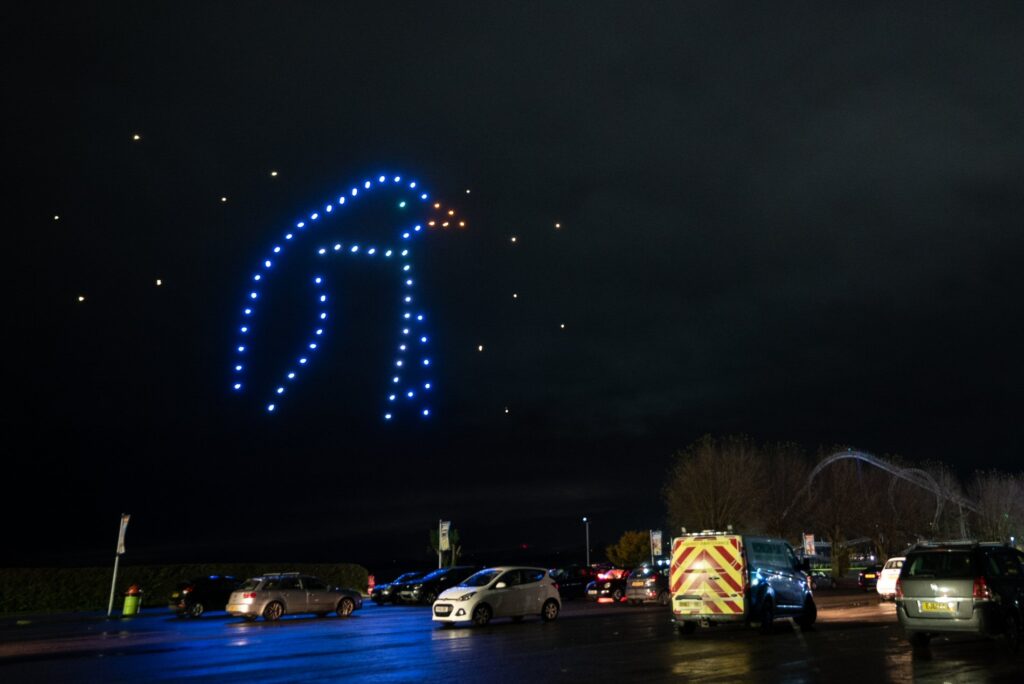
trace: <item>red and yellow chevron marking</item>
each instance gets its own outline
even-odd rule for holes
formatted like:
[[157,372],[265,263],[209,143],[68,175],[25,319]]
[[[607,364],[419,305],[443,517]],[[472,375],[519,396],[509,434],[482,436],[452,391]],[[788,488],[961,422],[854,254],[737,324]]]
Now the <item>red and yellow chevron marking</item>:
[[673,610],[679,614],[704,615],[734,615],[744,613],[744,586],[741,536],[733,535],[708,535],[702,536],[677,538],[673,540],[670,586],[673,598]]

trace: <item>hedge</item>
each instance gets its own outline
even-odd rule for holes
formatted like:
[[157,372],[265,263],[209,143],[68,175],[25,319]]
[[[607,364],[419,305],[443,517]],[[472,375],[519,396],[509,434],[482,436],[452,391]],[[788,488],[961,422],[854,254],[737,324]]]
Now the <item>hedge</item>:
[[[106,610],[108,602],[112,572],[112,566],[75,568],[0,568],[0,613]],[[298,572],[319,577],[330,584],[366,592],[369,572],[363,566],[346,563],[323,564],[249,563],[214,563],[207,564],[149,565],[120,565],[114,607],[120,609],[123,594],[131,584],[137,584],[143,589],[143,606],[165,606],[176,584],[194,577],[213,575],[229,575],[242,579],[270,572]]]

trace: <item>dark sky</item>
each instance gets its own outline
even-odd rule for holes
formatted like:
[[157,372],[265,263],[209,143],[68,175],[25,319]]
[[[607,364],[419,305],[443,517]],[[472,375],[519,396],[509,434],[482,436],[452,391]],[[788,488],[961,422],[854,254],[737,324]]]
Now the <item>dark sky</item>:
[[[39,3],[6,19],[7,276],[5,545],[5,562],[106,562],[122,510],[133,513],[130,552],[151,559],[355,560],[373,564],[420,554],[432,520],[452,517],[470,548],[498,560],[523,543],[551,555],[582,553],[581,515],[592,515],[597,540],[663,523],[660,486],[674,450],[709,432],[857,448],[972,468],[1020,469],[1024,137],[1020,4],[856,3],[856,8],[751,7],[749,3],[584,3]],[[415,264],[434,343],[437,395],[431,420],[381,421],[398,311],[396,282],[381,270],[353,265],[334,272],[340,328],[327,337],[313,368],[271,417],[262,408],[266,396],[230,393],[232,351],[250,274],[285,230],[353,184],[383,172],[414,178],[470,221],[466,231],[429,234],[416,244]],[[291,348],[309,320],[297,302],[310,295],[297,272],[275,283],[279,317],[254,331],[272,349]],[[395,233],[368,214],[359,230],[382,241]],[[268,357],[258,376],[271,383],[283,362]]]

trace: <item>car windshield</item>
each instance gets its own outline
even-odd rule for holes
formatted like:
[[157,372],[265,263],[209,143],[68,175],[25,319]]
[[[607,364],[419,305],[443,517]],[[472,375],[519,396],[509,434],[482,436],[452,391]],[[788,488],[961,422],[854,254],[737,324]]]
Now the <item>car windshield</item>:
[[631,578],[643,578],[652,575],[652,569],[648,566],[640,566],[632,570],[629,576]]
[[239,590],[244,591],[252,591],[256,589],[259,585],[261,580],[260,578],[247,579],[240,587],[239,585]]
[[974,565],[971,553],[967,551],[938,551],[917,554],[907,559],[903,572],[907,578],[972,578],[975,574]]
[[462,582],[459,586],[470,587],[482,587],[488,585],[502,572],[498,570],[484,570],[474,574]]
[[420,573],[412,572],[408,572],[410,573],[405,573],[397,577],[393,582],[398,583],[414,579],[419,576]]
[[421,578],[421,580],[426,581],[433,580],[446,574],[451,570],[448,568],[440,568],[440,569],[433,571]]

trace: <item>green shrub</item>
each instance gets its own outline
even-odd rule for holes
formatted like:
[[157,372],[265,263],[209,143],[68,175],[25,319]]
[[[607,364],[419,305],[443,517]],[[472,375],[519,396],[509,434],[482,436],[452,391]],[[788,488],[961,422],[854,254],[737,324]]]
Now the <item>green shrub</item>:
[[[113,566],[76,568],[0,568],[0,613],[105,610],[108,602]],[[368,580],[367,568],[354,564],[221,563],[165,565],[132,565],[123,562],[119,569],[115,599],[115,609],[120,610],[124,593],[130,585],[137,584],[143,589],[143,606],[165,606],[176,584],[198,576],[213,575],[230,575],[242,579],[270,572],[298,572],[317,576],[331,584],[365,593]]]

